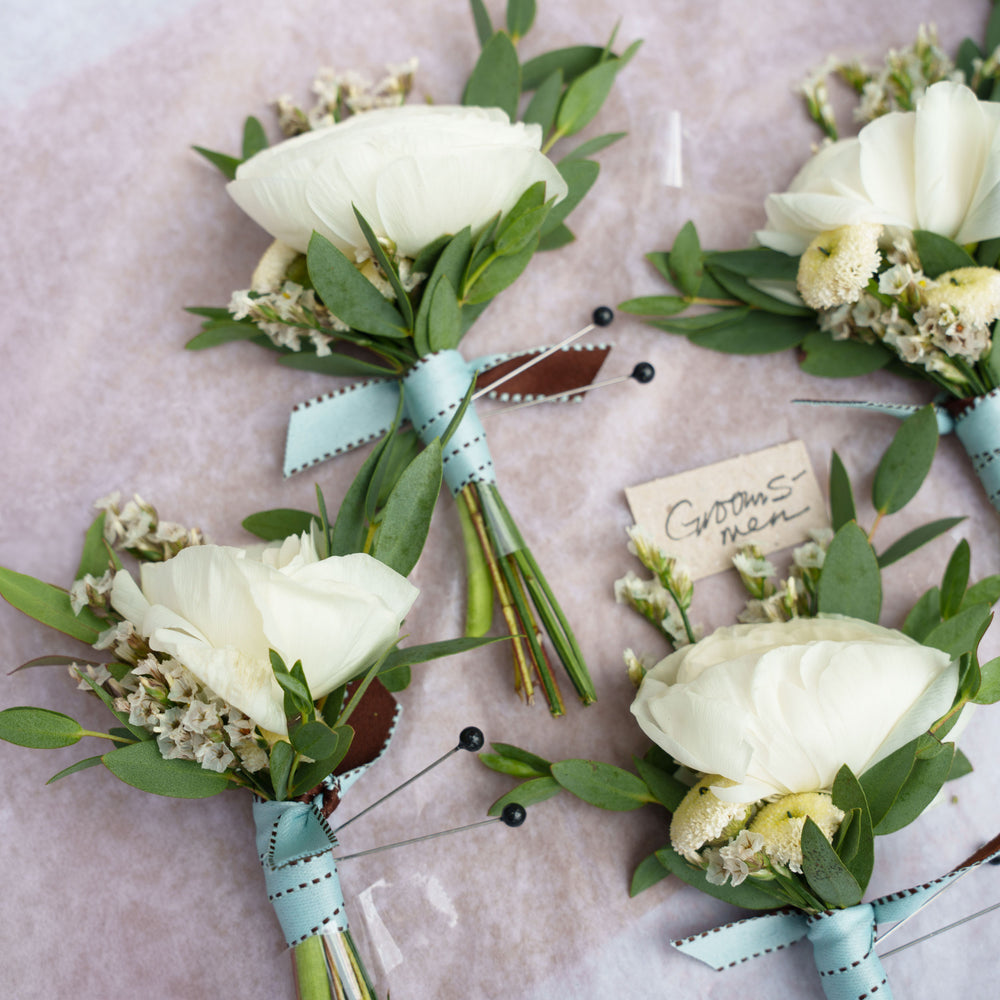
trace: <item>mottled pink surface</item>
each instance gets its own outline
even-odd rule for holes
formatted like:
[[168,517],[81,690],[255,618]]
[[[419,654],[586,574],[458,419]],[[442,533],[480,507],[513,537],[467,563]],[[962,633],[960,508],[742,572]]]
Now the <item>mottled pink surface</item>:
[[[477,49],[470,16],[463,0],[408,5],[202,0],[134,6],[105,0],[70,8],[46,1],[13,4],[3,27],[4,297],[0,365],[4,476],[0,504],[0,563],[57,583],[71,580],[92,501],[114,488],[142,494],[171,519],[201,525],[217,542],[245,543],[239,520],[260,508],[311,506],[315,481],[337,499],[364,457],[352,454],[285,482],[279,473],[286,419],[292,404],[329,388],[329,380],[276,367],[272,354],[246,344],[186,354],[197,323],[183,305],[226,302],[231,289],[243,286],[268,239],[224,196],[220,176],[189,150],[192,143],[235,150],[245,114],[258,114],[276,134],[268,100],[287,91],[304,100],[319,65],[370,69],[419,56],[418,94],[454,102]],[[735,358],[710,354],[622,315],[609,332],[617,345],[604,369],[612,375],[648,358],[659,372],[652,386],[621,385],[564,410],[538,408],[490,420],[493,453],[505,495],[575,625],[601,696],[596,708],[571,707],[560,722],[514,701],[502,646],[416,670],[394,746],[343,807],[353,812],[447,749],[465,724],[552,757],[591,756],[625,765],[644,743],[627,710],[632,690],[620,663],[624,645],[661,652],[658,636],[612,600],[612,581],[633,565],[624,548],[625,486],[801,436],[824,484],[832,447],[864,485],[896,426],[891,419],[791,407],[797,395],[925,401],[925,387],[882,376],[828,383],[801,374],[792,355]],[[913,39],[919,22],[936,19],[948,50],[967,33],[981,38],[989,5],[978,2],[741,0],[546,3],[523,52],[606,38],[620,16],[620,40],[646,39],[597,123],[631,136],[603,153],[596,190],[571,220],[578,242],[534,261],[526,275],[494,304],[467,341],[474,354],[555,341],[583,324],[594,307],[661,288],[641,254],[668,245],[685,219],[695,218],[707,246],[741,247],[763,219],[762,198],[786,184],[817,138],[792,86],[831,51],[875,55]],[[0,996],[14,998],[293,997],[291,973],[255,857],[248,799],[235,793],[195,803],[144,796],[96,768],[46,788],[47,777],[94,749],[34,752],[3,744]],[[404,961],[390,975],[392,998],[821,997],[807,944],[718,974],[673,952],[666,942],[732,918],[737,912],[668,880],[633,901],[626,892],[634,864],[666,840],[663,813],[604,814],[566,797],[536,809],[519,832],[497,827],[344,864],[347,894],[369,894]],[[978,770],[954,787],[954,799],[878,845],[874,893],[911,885],[956,864],[999,829],[997,709],[980,711],[962,741]],[[957,442],[946,439],[915,503],[880,529],[884,543],[921,521],[967,513],[965,525],[890,571],[884,621],[891,624],[938,575],[959,536],[971,538],[974,576],[1000,570],[997,523]],[[346,851],[475,820],[510,783],[462,755],[347,832]],[[998,969],[996,914],[886,961],[897,995],[911,999],[988,995]],[[463,625],[460,533],[450,498],[442,498],[415,579],[423,592],[407,626],[416,642],[456,635]],[[103,708],[77,691],[58,667],[0,677],[0,706],[41,703],[102,727]],[[0,660],[9,667],[46,652],[83,651],[2,605]],[[913,936],[996,900],[1000,872],[987,867],[914,923]],[[694,612],[707,628],[731,621],[739,605],[736,582],[725,575],[700,584]],[[657,179],[668,112],[682,115],[684,186],[668,188]]]

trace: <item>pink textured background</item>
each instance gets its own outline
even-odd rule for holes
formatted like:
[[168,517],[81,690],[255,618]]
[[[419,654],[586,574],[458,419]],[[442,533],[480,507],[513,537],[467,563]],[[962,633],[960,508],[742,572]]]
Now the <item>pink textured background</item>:
[[[279,473],[286,418],[293,403],[326,390],[329,380],[276,367],[269,352],[238,344],[195,355],[181,350],[198,326],[181,306],[222,302],[247,279],[268,239],[223,195],[221,177],[189,150],[191,143],[236,150],[244,115],[255,113],[277,134],[267,101],[286,91],[304,100],[319,65],[369,69],[419,56],[418,93],[453,102],[475,58],[476,40],[464,0],[406,5],[205,0],[137,5],[107,0],[73,6],[15,0],[4,21],[0,131],[5,156],[0,421],[3,430],[0,563],[57,583],[71,579],[92,500],[114,488],[142,493],[167,518],[202,526],[216,542],[245,543],[239,520],[259,508],[311,506],[315,480],[334,502],[364,457],[349,455],[285,482]],[[925,389],[883,376],[829,384],[801,375],[791,354],[743,359],[711,354],[621,316],[612,328],[608,375],[650,359],[659,375],[648,388],[629,383],[568,410],[537,408],[489,422],[503,492],[575,624],[602,698],[591,710],[572,705],[561,722],[513,700],[502,647],[424,668],[403,697],[404,717],[388,757],[347,800],[345,816],[445,751],[465,724],[552,757],[592,756],[624,765],[644,744],[627,711],[632,692],[620,662],[624,645],[660,652],[657,636],[612,600],[611,583],[629,567],[623,487],[801,436],[824,484],[832,446],[863,484],[896,427],[892,419],[790,407],[796,395],[924,401]],[[936,17],[946,47],[983,32],[989,4],[980,2],[739,0],[546,2],[523,52],[604,39],[621,16],[620,40],[646,39],[597,123],[631,137],[601,154],[602,174],[592,195],[571,220],[578,242],[534,261],[526,275],[491,307],[467,342],[473,353],[553,342],[583,325],[593,308],[661,288],[641,254],[667,246],[685,219],[695,218],[706,246],[740,247],[763,218],[762,198],[786,184],[817,138],[791,87],[832,50],[876,57]],[[44,780],[82,754],[79,748],[42,754],[2,744],[0,997],[293,997],[290,971],[254,854],[249,802],[236,794],[190,803],[141,795],[97,768],[46,788]],[[404,960],[390,977],[393,998],[821,997],[806,944],[719,975],[671,951],[666,942],[732,918],[736,912],[669,880],[631,901],[626,890],[633,865],[666,840],[662,813],[604,814],[564,797],[535,810],[519,832],[497,827],[344,864],[347,894],[370,893]],[[874,893],[911,885],[954,865],[1000,829],[995,763],[1000,744],[995,708],[974,718],[962,743],[979,769],[954,787],[955,799],[878,845]],[[956,441],[943,440],[929,480],[910,508],[884,526],[883,543],[922,521],[965,512],[965,525],[891,571],[884,621],[890,625],[935,580],[959,536],[972,539],[974,576],[1000,571],[997,524]],[[463,755],[348,831],[345,852],[477,819],[509,783]],[[915,1000],[990,993],[998,968],[996,914],[886,961],[897,995]],[[460,535],[450,500],[442,498],[415,578],[423,593],[408,624],[415,642],[456,635],[463,624]],[[52,667],[0,677],[0,705],[45,704],[100,728],[103,710]],[[0,605],[0,660],[7,668],[46,652],[74,652],[74,645]],[[913,936],[1000,896],[1000,871],[987,867],[914,923]],[[735,581],[723,575],[699,586],[695,616],[707,627],[730,622],[739,605]],[[684,187],[670,189],[656,179],[667,112],[682,115]],[[998,653],[996,628],[985,650]]]

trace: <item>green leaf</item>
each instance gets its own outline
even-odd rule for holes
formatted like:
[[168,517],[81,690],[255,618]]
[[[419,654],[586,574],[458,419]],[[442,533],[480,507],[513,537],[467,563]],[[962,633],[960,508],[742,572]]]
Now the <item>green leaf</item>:
[[942,618],[948,619],[954,616],[962,605],[968,584],[971,556],[969,542],[963,538],[957,545],[950,558],[945,571],[940,589],[940,604]]
[[[381,458],[366,499],[366,504],[372,504],[372,513],[383,508],[396,484],[404,471],[420,452],[422,446],[419,437],[415,431],[411,429],[395,433],[390,440],[389,445]],[[379,485],[377,495],[372,493],[376,483]]]
[[467,227],[448,241],[439,255],[427,281],[414,323],[414,340],[417,352],[421,357],[429,353],[429,316],[434,290],[438,281],[446,277],[456,291],[463,289],[463,276],[471,255],[472,245],[471,230]]
[[795,282],[798,274],[799,258],[769,248],[760,247],[752,249],[731,251],[713,251],[705,253],[705,261],[747,278]]
[[538,246],[538,238],[536,235],[523,250],[516,254],[499,257],[487,266],[466,291],[465,302],[475,305],[488,302],[514,282],[526,268]]
[[87,573],[95,577],[100,577],[108,570],[110,563],[108,547],[104,540],[103,533],[106,512],[102,511],[95,519],[87,530],[80,561],[75,576],[75,580],[81,580]]
[[674,286],[689,298],[697,295],[703,273],[701,246],[694,223],[688,220],[677,235],[669,254],[669,267]]
[[279,801],[286,800],[291,769],[296,753],[290,743],[280,739],[271,749],[268,768],[272,782],[275,800]]
[[389,445],[394,432],[391,428],[365,460],[344,496],[331,532],[330,555],[343,555],[363,551],[367,530],[367,523],[365,512],[366,499],[375,470],[385,450]]
[[317,516],[309,512],[294,509],[280,508],[251,514],[242,521],[243,528],[252,534],[266,541],[282,540],[290,536],[310,532],[312,524]]
[[826,554],[818,586],[818,611],[825,614],[840,614],[877,623],[882,601],[881,580],[876,556],[863,530],[855,522],[848,522],[837,531]]
[[926,524],[914,529],[902,536],[889,546],[879,555],[878,560],[880,568],[884,568],[889,565],[914,551],[955,526],[965,519],[964,517],[942,519]]
[[605,51],[600,46],[580,45],[549,51],[527,61],[522,68],[521,86],[525,92],[537,90],[548,77],[557,70],[562,72],[564,80],[569,83],[599,63]]
[[941,273],[960,268],[976,266],[976,262],[963,247],[946,237],[928,230],[914,230],[913,236],[916,249],[924,272],[929,278],[936,279]]
[[905,419],[900,426],[879,464],[874,480],[872,495],[873,506],[882,514],[898,512],[916,495],[930,469],[938,442],[937,422],[933,406],[927,405]]
[[536,754],[510,744],[498,742],[491,744],[499,756],[523,763],[535,770],[540,775],[549,775],[551,762]]
[[395,693],[406,689],[411,682],[412,677],[412,673],[409,666],[401,665],[387,671],[380,669],[378,677],[379,681],[386,690],[392,693]]
[[[129,721],[129,713],[119,711],[115,706],[115,700],[109,692],[99,683],[84,672],[81,676],[82,681],[86,683],[131,735],[138,741],[152,741],[155,737],[151,731]],[[116,677],[125,675],[114,670],[115,664],[108,667]]]
[[968,774],[973,772],[973,766],[967,757],[961,750],[956,748],[951,768],[948,775],[947,781],[955,780]]
[[985,604],[976,604],[966,607],[955,615],[932,628],[922,641],[924,645],[932,646],[949,654],[953,659],[967,652],[974,651],[991,618],[990,607]]
[[372,550],[372,555],[404,576],[408,575],[418,560],[426,539],[442,479],[442,459],[440,442],[435,440],[406,468],[388,499]]
[[508,640],[508,636],[476,637],[464,636],[452,639],[405,647],[397,647],[389,652],[383,661],[382,671],[388,671],[403,665],[412,665],[436,660],[455,655],[491,644]]
[[[697,346],[727,353],[748,355],[770,353],[786,350],[799,344],[813,326],[811,321],[795,316],[778,315],[755,310],[747,312],[736,309],[729,311],[729,321],[714,324],[705,329],[689,334],[690,341]],[[666,320],[664,326],[682,322]]]
[[383,274],[393,288],[396,305],[402,316],[407,330],[412,329],[414,318],[412,307],[409,297],[400,279],[395,264],[391,261],[367,220],[352,202],[352,209],[372,254]]
[[979,266],[994,268],[1000,260],[1000,238],[993,238],[980,243],[976,252],[976,261]]
[[545,235],[557,229],[582,200],[596,181],[600,168],[596,162],[584,159],[562,160],[556,167],[567,184],[568,190],[567,196],[551,208],[540,231]]
[[561,70],[556,70],[541,84],[532,97],[522,117],[522,122],[538,124],[541,128],[543,136],[549,132],[553,124],[562,93],[563,83],[563,78]]
[[769,313],[797,317],[809,317],[811,328],[815,326],[815,312],[803,306],[791,304],[766,293],[752,285],[748,279],[713,262],[706,259],[704,265],[709,274],[724,288],[729,295],[745,303]]
[[47,780],[46,784],[51,784],[60,779],[74,773],[99,765],[103,763],[101,755],[82,759],[58,772]]
[[953,744],[943,744],[928,734],[923,734],[868,769],[859,779],[869,805],[874,834],[880,836],[894,832],[912,822],[932,800],[946,780],[952,765],[955,749]]
[[633,757],[633,762],[639,775],[658,802],[671,812],[676,810],[689,789],[671,774],[652,763],[641,758]]
[[837,452],[832,451],[829,486],[832,528],[837,531],[846,524],[856,520],[856,509],[851,484],[845,468]]
[[82,608],[79,615],[74,614],[67,591],[45,583],[32,577],[0,567],[0,595],[10,604],[28,616],[71,637],[92,645],[108,626],[107,622],[99,618],[87,607]]
[[585,127],[594,118],[609,95],[617,73],[621,71],[636,52],[641,43],[636,41],[620,57],[609,59],[590,68],[570,83],[559,109],[556,121],[557,132],[564,136],[575,134]]
[[524,36],[532,26],[536,13],[536,5],[535,0],[508,0],[506,18],[508,31],[514,41]]
[[661,881],[671,873],[660,861],[655,852],[643,859],[634,871],[630,885],[629,896],[633,897]]
[[618,304],[618,309],[624,312],[640,316],[669,316],[681,312],[690,305],[688,300],[680,296],[660,295],[655,295],[630,299]]
[[346,755],[353,741],[354,731],[350,725],[336,726],[333,731],[337,738],[336,750],[332,755],[309,764],[304,767],[300,766],[295,775],[294,784],[291,794],[297,796],[310,792],[323,781],[326,776],[334,772]]
[[720,308],[696,315],[678,318],[673,318],[659,322],[650,323],[658,328],[686,336],[719,327],[738,326],[751,312],[750,308],[746,306]]
[[198,153],[219,169],[229,180],[233,180],[236,174],[236,170],[242,161],[238,158],[202,147],[196,145],[191,148]]
[[811,818],[807,818],[802,833],[803,873],[809,885],[830,908],[848,907],[860,902],[863,892],[862,887],[837,855],[823,833]]
[[0,710],[0,739],[21,746],[40,749],[47,749],[71,746],[77,743],[84,734],[83,728],[77,721],[62,713],[42,708],[20,706]]
[[967,591],[963,600],[963,604],[986,603],[992,606],[1000,599],[1000,575],[991,575],[973,584]]
[[269,143],[263,127],[259,120],[250,115],[245,121],[244,126],[242,146],[242,156],[244,160],[248,159],[268,147]]
[[521,87],[521,72],[518,57],[512,40],[505,32],[497,31],[483,46],[479,57],[466,86],[462,101],[465,106],[497,107],[506,112],[511,121],[516,120]]
[[548,768],[540,769],[520,760],[511,759],[498,754],[481,753],[478,758],[483,765],[494,771],[515,777],[528,778],[549,776]]
[[534,779],[523,782],[497,800],[489,807],[488,815],[493,816],[499,815],[507,804],[516,803],[526,808],[537,804],[557,795],[562,789],[558,782],[553,778],[548,776]]
[[482,0],[470,0],[473,18],[479,42],[481,46],[486,44],[493,35],[493,27],[487,10]]
[[544,203],[545,187],[544,182],[535,182],[521,197],[518,202],[499,226],[494,243],[494,252],[502,256],[516,254],[525,248],[539,231],[551,209],[551,204]]
[[921,596],[908,614],[902,627],[902,631],[908,636],[922,643],[932,629],[941,622],[940,605],[940,590],[935,587],[929,589]]
[[431,351],[438,351],[452,349],[458,345],[462,334],[460,309],[454,289],[445,275],[435,285],[428,315],[428,343]]
[[606,763],[577,759],[555,762],[551,767],[551,774],[562,787],[590,804],[606,810],[623,811],[637,809],[651,801],[649,790],[642,780],[630,772]]
[[555,250],[574,242],[575,237],[570,229],[561,223],[555,227],[546,231],[540,238],[537,248],[537,252],[542,252]]
[[230,319],[210,321],[203,324],[202,331],[185,344],[185,350],[198,350],[207,349],[225,343],[252,339],[258,336],[261,332],[257,326],[251,322],[238,321]]
[[800,363],[800,368],[808,374],[821,377],[838,378],[852,377],[867,374],[885,367],[893,358],[892,353],[879,344],[868,344],[851,340],[834,341],[827,332],[813,331],[803,338],[801,346],[806,356]]
[[994,2],[988,21],[986,31],[984,45],[984,55],[990,55],[1000,44],[1000,7]]
[[[863,891],[870,880],[874,865],[874,837],[869,807],[861,784],[847,765],[843,765],[838,772],[832,790],[832,801],[838,808],[854,816],[850,830],[851,838],[841,837],[837,853]],[[848,833],[842,828],[840,833]]]
[[664,867],[683,881],[709,895],[745,909],[770,910],[784,904],[785,899],[777,890],[767,891],[768,883],[748,878],[741,885],[734,887],[729,884],[720,886],[707,882],[704,871],[693,867],[671,847],[656,851],[656,857]]
[[155,741],[145,741],[113,750],[103,755],[102,760],[106,768],[123,782],[146,792],[163,796],[188,799],[205,798],[218,794],[227,788],[229,781],[226,775],[204,769],[196,761],[177,759],[166,759],[161,756]]
[[981,680],[980,687],[973,700],[977,704],[993,704],[1000,700],[1000,657],[997,657],[980,666]]
[[338,733],[323,722],[319,721],[310,721],[293,729],[290,733],[291,744],[297,752],[314,760],[319,760],[330,757],[337,752],[339,740]]
[[407,329],[403,317],[359,271],[339,249],[318,233],[313,233],[309,243],[307,261],[310,278],[317,293],[328,308],[350,326],[374,335],[397,339],[407,336]]
[[569,153],[563,156],[559,162],[564,163],[570,160],[582,159],[587,158],[625,137],[627,133],[621,132],[604,134],[585,141],[581,143]]

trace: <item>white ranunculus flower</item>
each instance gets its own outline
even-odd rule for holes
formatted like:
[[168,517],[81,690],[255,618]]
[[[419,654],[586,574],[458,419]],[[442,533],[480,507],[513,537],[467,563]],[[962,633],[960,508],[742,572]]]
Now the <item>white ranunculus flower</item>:
[[314,229],[347,254],[368,248],[351,206],[356,206],[378,237],[390,240],[399,254],[411,257],[439,236],[456,233],[465,227],[480,228],[498,212],[507,212],[532,183],[545,181],[547,198],[564,198],[568,188],[553,163],[540,150],[542,135],[539,125],[510,122],[504,111],[474,107],[411,105],[360,113],[332,126],[304,133],[263,151],[241,164],[227,190],[239,206],[275,238],[304,253]]
[[731,802],[750,802],[769,797],[830,789],[839,768],[846,763],[857,776],[921,733],[950,709],[957,689],[957,667],[945,653],[920,644],[896,631],[855,619],[835,616],[720,628],[704,640],[673,653],[647,672],[631,708],[645,734],[683,765],[702,773],[719,775],[737,784],[712,788],[718,798]]
[[268,731],[287,734],[282,691],[273,676],[268,650],[275,649],[289,667],[300,659],[313,697],[322,697],[369,665],[397,640],[400,624],[419,593],[405,578],[367,554],[319,559],[308,534],[274,546],[245,549],[209,545],[190,547],[163,563],[144,563],[141,569],[141,588],[126,570],[117,573],[111,594],[111,605],[134,625],[154,650],[171,655],[218,695]]
[[860,222],[929,230],[964,244],[1000,236],[1000,106],[990,101],[979,101],[969,88],[950,81],[933,84],[917,103],[916,111],[888,113],[865,126],[856,137],[824,146],[795,177],[786,193],[770,195],[766,201],[767,227],[755,235],[761,244],[794,255],[801,254],[817,234]]

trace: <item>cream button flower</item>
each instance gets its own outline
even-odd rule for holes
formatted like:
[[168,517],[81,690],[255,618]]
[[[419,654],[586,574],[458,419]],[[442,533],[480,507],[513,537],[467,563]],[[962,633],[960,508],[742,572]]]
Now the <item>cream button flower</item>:
[[354,213],[355,205],[380,239],[386,240],[400,255],[411,257],[433,240],[469,226],[476,231],[499,212],[507,212],[527,188],[537,181],[545,181],[547,198],[564,198],[568,187],[552,162],[540,150],[542,135],[540,126],[512,123],[500,109],[448,106],[410,105],[364,112],[328,127],[305,133],[263,151],[241,164],[227,190],[239,206],[275,238],[303,253],[314,229],[348,255],[369,250]]
[[921,645],[898,632],[844,616],[723,627],[702,641],[671,654],[647,673],[631,708],[645,734],[680,763],[700,773],[719,775],[734,783],[712,786],[713,793],[725,802],[744,803],[801,792],[829,790],[840,767],[846,763],[857,776],[925,730],[951,707],[957,687],[957,668],[943,652]]
[[116,575],[111,594],[111,605],[135,626],[155,651],[171,655],[227,703],[241,710],[264,730],[287,734],[282,691],[273,677],[268,650],[276,650],[289,667],[300,659],[314,699],[323,696],[370,665],[396,641],[401,623],[419,592],[405,578],[364,553],[319,560],[307,535],[272,548],[252,550],[205,545],[188,548],[165,562],[141,566],[141,588],[125,570]]
[[867,221],[907,229],[927,229],[963,244],[1000,236],[1000,107],[989,101],[979,101],[969,88],[953,82],[940,82],[929,87],[913,112],[896,112],[880,117],[863,128],[857,137],[825,146],[805,165],[784,194],[772,194],[766,199],[767,227],[756,234],[759,243],[793,255],[801,254],[818,233]]

